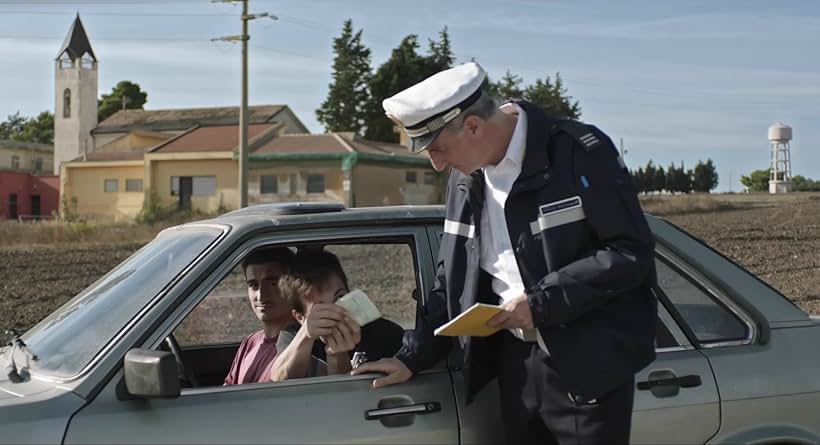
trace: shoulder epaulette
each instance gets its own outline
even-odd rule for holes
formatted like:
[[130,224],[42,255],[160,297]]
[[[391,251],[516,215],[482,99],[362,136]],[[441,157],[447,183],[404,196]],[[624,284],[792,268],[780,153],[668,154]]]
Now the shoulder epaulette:
[[590,125],[573,120],[567,119],[559,122],[556,127],[557,130],[566,132],[588,151],[596,148],[603,143],[602,142],[595,127]]

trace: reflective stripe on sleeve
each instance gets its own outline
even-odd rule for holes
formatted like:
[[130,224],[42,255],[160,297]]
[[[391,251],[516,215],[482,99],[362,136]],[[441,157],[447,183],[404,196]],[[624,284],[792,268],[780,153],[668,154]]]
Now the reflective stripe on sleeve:
[[455,221],[445,220],[444,228],[444,232],[450,234],[461,236],[468,238],[473,238],[475,233],[475,226],[462,223]]

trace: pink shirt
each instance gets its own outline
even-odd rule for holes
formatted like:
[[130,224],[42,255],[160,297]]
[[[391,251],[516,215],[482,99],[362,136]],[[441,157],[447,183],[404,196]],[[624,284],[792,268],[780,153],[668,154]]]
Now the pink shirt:
[[269,381],[271,368],[278,351],[276,347],[277,337],[271,338],[265,338],[264,331],[260,330],[246,337],[240,345],[238,349],[229,372],[224,381],[224,385],[228,385],[263,382]]

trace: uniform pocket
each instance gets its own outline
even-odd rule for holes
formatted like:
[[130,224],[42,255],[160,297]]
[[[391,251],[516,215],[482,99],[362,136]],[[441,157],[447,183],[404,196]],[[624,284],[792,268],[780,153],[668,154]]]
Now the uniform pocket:
[[572,197],[540,205],[537,219],[530,223],[531,232],[534,236],[551,229],[575,222],[581,221],[586,219],[586,215],[584,211],[582,200],[580,196]]

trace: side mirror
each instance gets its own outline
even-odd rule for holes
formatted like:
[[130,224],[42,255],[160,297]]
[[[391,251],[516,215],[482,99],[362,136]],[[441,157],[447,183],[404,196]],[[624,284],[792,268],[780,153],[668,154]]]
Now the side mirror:
[[180,384],[177,372],[177,364],[174,356],[170,352],[144,349],[132,349],[126,353],[124,361],[124,374],[127,391],[133,396],[144,398],[177,398],[180,394]]

